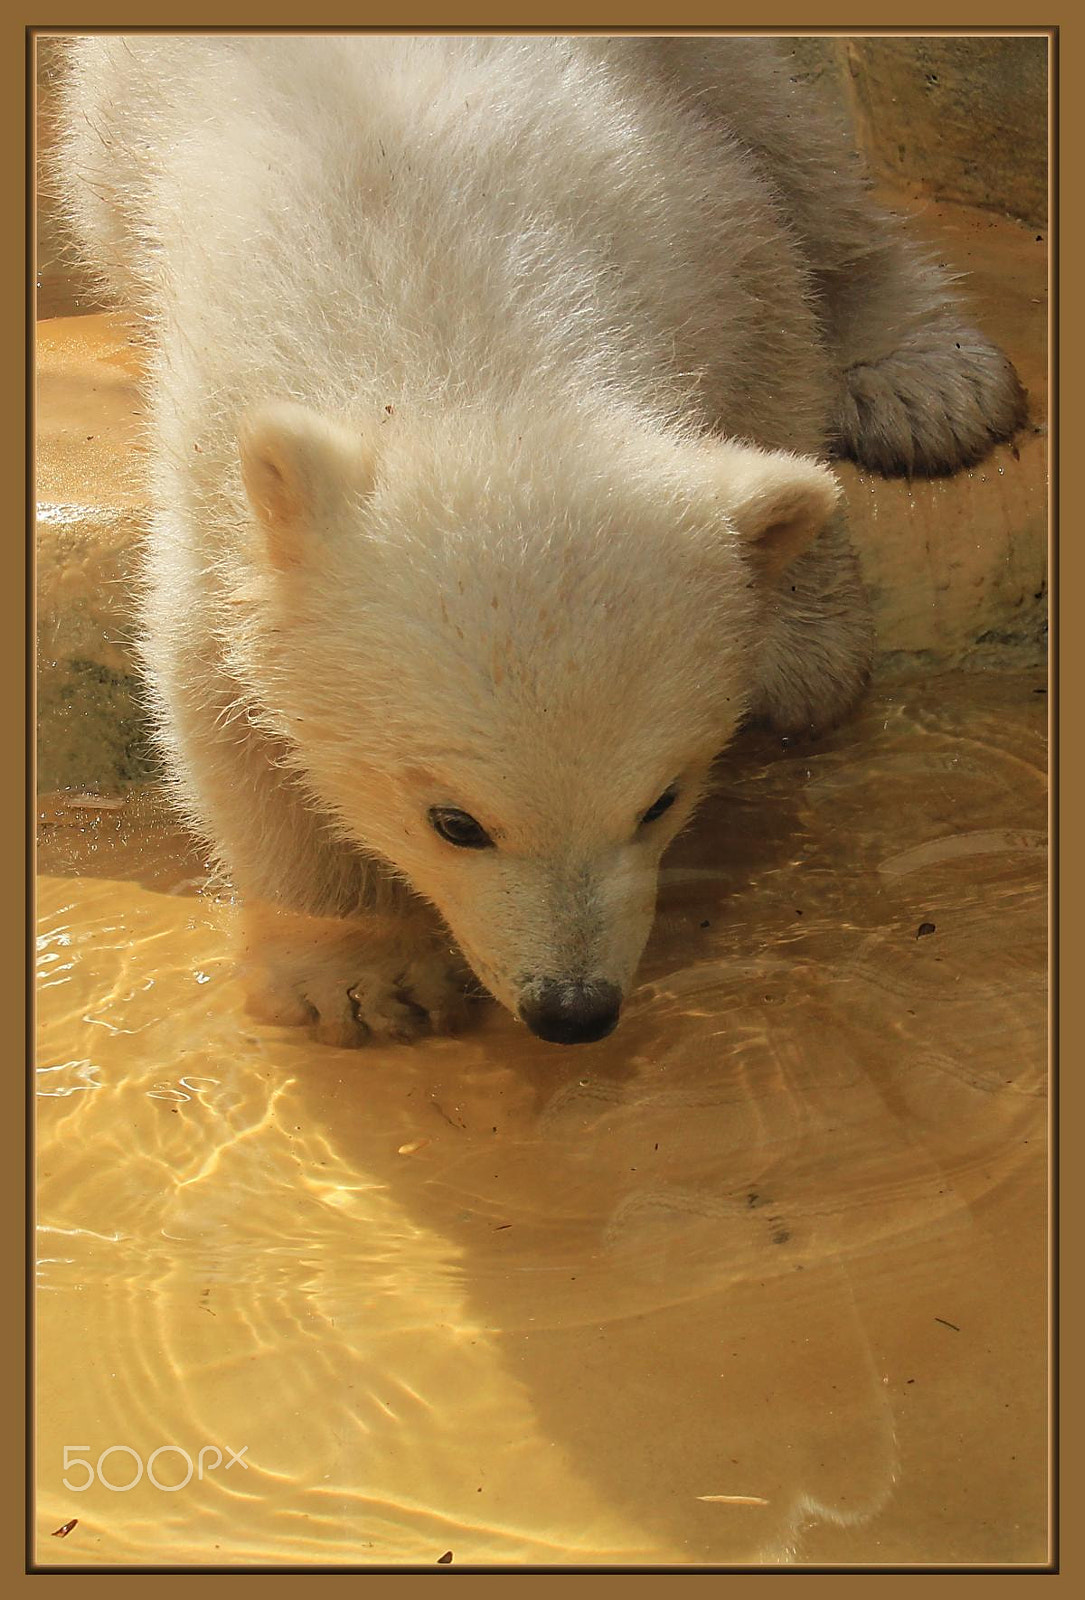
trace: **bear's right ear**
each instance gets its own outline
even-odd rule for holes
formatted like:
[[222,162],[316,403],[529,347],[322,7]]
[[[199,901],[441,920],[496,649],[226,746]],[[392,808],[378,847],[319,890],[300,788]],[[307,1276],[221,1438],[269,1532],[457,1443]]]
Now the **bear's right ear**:
[[264,406],[245,415],[239,434],[240,461],[246,495],[264,530],[268,555],[275,566],[283,568],[299,564],[308,549],[351,499],[361,499],[373,491],[375,477],[372,454],[359,435],[301,405],[283,401]]

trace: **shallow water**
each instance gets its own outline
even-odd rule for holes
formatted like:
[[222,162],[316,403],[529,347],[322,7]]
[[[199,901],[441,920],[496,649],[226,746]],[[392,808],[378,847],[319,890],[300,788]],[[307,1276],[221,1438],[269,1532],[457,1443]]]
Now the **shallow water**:
[[342,1053],[246,1018],[229,962],[230,901],[201,892],[203,865],[147,794],[119,810],[45,801],[40,845],[38,1447],[38,1559],[45,1564],[152,1563],[492,1563],[1014,1563],[1046,1560],[1046,705],[1040,675],[1016,673],[879,685],[850,725],[808,749],[750,735],[721,766],[719,791],[667,858],[656,930],[619,1032],[595,1046],[565,1050],[539,1042],[495,1006],[461,1039]]

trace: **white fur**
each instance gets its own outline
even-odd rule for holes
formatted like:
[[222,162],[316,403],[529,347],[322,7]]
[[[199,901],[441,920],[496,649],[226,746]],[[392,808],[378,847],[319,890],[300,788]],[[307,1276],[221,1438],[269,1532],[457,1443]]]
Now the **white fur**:
[[[150,342],[149,424],[156,526],[147,548],[143,646],[161,739],[184,806],[250,898],[281,909],[253,922],[264,956],[266,1009],[294,1021],[317,1012],[325,1038],[411,1032],[423,1013],[448,1021],[460,975],[433,905],[484,983],[511,1008],[539,980],[629,986],[651,922],[659,855],[701,793],[711,760],[747,712],[767,713],[783,728],[822,726],[845,711],[866,674],[870,627],[824,455],[851,394],[848,374],[952,309],[949,295],[868,206],[840,136],[793,101],[772,46],[574,39],[128,36],[74,45],[62,169],[71,215],[110,286],[139,311]],[[456,850],[426,820],[430,806],[458,806],[487,827],[496,849]],[[863,350],[833,334],[835,304],[852,297],[859,270],[872,286]],[[658,822],[639,828],[641,814],[676,779],[681,798]],[[879,321],[877,286],[905,280]]]

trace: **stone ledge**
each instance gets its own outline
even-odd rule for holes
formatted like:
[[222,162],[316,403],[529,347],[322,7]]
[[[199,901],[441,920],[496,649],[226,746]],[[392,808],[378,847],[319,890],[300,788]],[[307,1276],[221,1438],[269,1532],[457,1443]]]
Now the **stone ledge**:
[[930,666],[1030,666],[1043,661],[1046,649],[1048,490],[1047,409],[1047,251],[1045,234],[1035,228],[968,207],[939,202],[912,202],[883,192],[881,202],[909,216],[912,235],[959,274],[971,320],[1010,355],[1030,396],[1028,424],[1011,443],[999,446],[980,465],[945,479],[885,480],[842,462],[836,467],[847,494],[851,524],[874,606],[880,657],[897,662],[910,655]]

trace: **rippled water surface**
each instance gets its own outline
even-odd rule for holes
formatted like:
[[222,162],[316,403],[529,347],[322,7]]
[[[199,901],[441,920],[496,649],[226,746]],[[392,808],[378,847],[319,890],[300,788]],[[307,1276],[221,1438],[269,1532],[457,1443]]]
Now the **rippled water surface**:
[[147,794],[121,809],[46,801],[41,832],[39,1041],[38,1556],[43,1563],[454,1563],[1036,1562],[1046,1559],[1046,703],[1039,675],[962,675],[876,688],[854,722],[808,749],[750,735],[720,768],[720,790],[667,858],[656,930],[620,1030],[602,1044],[570,1050],[542,1044],[495,1006],[462,1038],[344,1053],[248,1020],[230,964],[230,902],[202,891],[202,863]]

